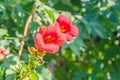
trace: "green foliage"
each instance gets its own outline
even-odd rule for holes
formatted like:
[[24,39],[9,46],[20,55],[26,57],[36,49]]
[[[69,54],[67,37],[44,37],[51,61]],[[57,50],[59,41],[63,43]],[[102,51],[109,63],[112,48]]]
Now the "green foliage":
[[32,10],[33,4],[34,4],[34,0],[24,0],[25,1],[19,0],[0,0],[0,46],[4,46],[10,54],[7,58],[0,62],[0,80],[14,80],[14,78],[16,78],[17,73],[14,66],[19,66],[18,63],[20,63],[26,65],[29,54],[28,55],[27,48],[29,46],[34,46],[34,40],[33,40],[36,32],[40,25],[41,26],[46,26],[52,23],[54,23],[56,18],[62,13],[66,14],[68,17],[72,19],[73,23],[74,24],[78,26],[80,33],[79,31],[79,36],[75,38],[72,42],[69,42],[63,46],[59,52],[53,55],[47,54],[44,59],[45,61],[45,65],[43,66],[37,66],[37,69],[32,72],[29,76],[29,80],[53,80],[51,79],[58,80],[119,80],[120,78],[120,44],[120,4],[119,0],[35,0],[36,2],[37,1],[36,5],[36,9],[34,11],[34,16],[29,27],[29,29],[26,40],[25,39],[25,44],[20,62],[18,62],[19,60],[17,56],[19,51],[25,25],[26,21]]
[[52,79],[52,75],[50,71],[48,69],[42,68],[39,73],[41,74],[41,78],[44,80],[51,80]]
[[6,33],[7,35],[7,30],[5,29],[0,29],[0,37],[5,35]]

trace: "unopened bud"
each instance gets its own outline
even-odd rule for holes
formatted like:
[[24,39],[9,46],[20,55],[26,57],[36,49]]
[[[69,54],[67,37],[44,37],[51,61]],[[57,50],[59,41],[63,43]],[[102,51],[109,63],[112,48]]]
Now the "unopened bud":
[[31,54],[35,54],[37,51],[38,50],[34,47],[28,47],[28,49]]

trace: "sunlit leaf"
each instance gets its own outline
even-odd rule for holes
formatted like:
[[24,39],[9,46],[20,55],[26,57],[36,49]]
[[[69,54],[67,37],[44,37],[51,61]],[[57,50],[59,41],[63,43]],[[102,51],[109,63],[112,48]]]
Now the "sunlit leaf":
[[6,35],[7,34],[7,30],[5,29],[0,29],[0,37]]
[[29,79],[30,77],[30,80],[39,80],[39,79],[38,75],[34,72],[33,71],[31,75],[30,73]]
[[55,21],[54,13],[50,10],[46,9],[44,10],[47,15],[51,18],[52,22],[56,22]]

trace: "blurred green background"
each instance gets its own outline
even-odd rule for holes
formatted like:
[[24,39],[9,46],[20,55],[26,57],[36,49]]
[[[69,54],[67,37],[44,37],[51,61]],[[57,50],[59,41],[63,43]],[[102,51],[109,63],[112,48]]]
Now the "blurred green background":
[[[30,46],[34,46],[34,36],[39,26],[48,25],[55,22],[55,19],[62,13],[66,14],[68,17],[72,19],[74,25],[77,25],[79,29],[79,36],[75,38],[72,42],[69,42],[63,46],[59,52],[53,55],[47,54],[44,58],[45,62],[46,62],[42,67],[49,70],[52,75],[52,79],[48,78],[47,78],[49,74],[43,70],[43,71],[38,74],[40,74],[44,77],[43,80],[119,80],[120,78],[120,1],[118,0],[35,0],[37,1],[36,8],[34,14],[33,19],[30,24],[28,34],[25,43],[21,60],[26,61],[26,57],[29,55],[27,51],[27,47]],[[5,46],[6,50],[12,54],[17,55],[20,48],[20,43],[22,39],[24,30],[24,28],[26,21],[32,10],[32,9],[34,2],[33,0],[0,0],[0,46]],[[5,63],[6,60],[2,62],[0,62],[0,66],[4,67],[9,68],[8,66],[16,64],[14,61],[9,64]],[[5,74],[1,72],[0,75],[1,76],[0,80],[4,80],[2,78]],[[11,76],[7,76],[6,80],[13,80]],[[39,71],[40,66],[36,71]],[[2,70],[4,72],[5,70],[6,69]],[[8,60],[10,60],[9,57]]]

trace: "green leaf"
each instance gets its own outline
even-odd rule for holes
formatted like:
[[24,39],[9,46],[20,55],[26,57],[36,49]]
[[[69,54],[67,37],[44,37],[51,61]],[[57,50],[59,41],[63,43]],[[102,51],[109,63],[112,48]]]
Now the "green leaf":
[[74,78],[73,76],[72,80],[81,80],[85,78],[86,77],[86,73],[83,71],[78,71],[74,72]]
[[33,33],[38,29],[39,25],[34,21],[32,21],[31,24],[31,33]]
[[74,16],[78,19],[78,24],[79,22],[81,23],[77,25],[79,25],[80,29],[80,35],[82,33],[81,37],[84,38],[88,38],[88,37],[91,33],[91,27],[89,23],[84,17],[78,15]]
[[74,43],[73,45],[73,42],[70,46],[70,48],[79,58],[80,56],[80,52],[81,54],[80,49],[79,45]]
[[[55,77],[58,79],[55,80],[67,80],[67,76],[68,72],[66,71],[64,67],[61,67],[57,69],[55,73]],[[68,80],[69,80],[69,79],[68,78]]]
[[79,38],[77,38],[70,44],[70,48],[79,58],[80,56],[81,51],[80,53],[80,47],[84,47],[85,45],[83,41]]
[[15,74],[11,74],[7,75],[5,80],[14,80],[15,78]]
[[37,74],[33,71],[31,75],[30,73],[29,79],[32,80],[39,80],[39,78]]
[[111,20],[110,22],[110,18],[109,20],[106,16],[103,15],[98,16],[99,19],[103,22],[104,22],[104,26],[105,24],[106,28],[110,28],[108,27],[115,25]]
[[61,51],[62,51],[70,46],[67,42],[66,44],[65,44],[61,47]]
[[0,18],[4,18],[5,17],[7,13],[6,14],[6,10],[4,6],[0,4]]
[[91,32],[91,28],[88,22],[85,18],[82,18],[81,21],[84,25],[86,30],[87,30],[88,34],[92,33]]
[[16,65],[17,61],[18,61],[18,57],[17,56],[9,55],[7,58],[6,57],[4,61],[1,65],[0,63],[0,67],[6,68],[10,68],[12,66]]
[[53,0],[51,1],[55,4],[59,3],[59,0]]
[[11,69],[7,69],[6,71],[6,75],[5,80],[14,80],[15,76],[15,71]]
[[2,80],[3,77],[5,73],[6,69],[5,68],[1,68],[0,66],[0,80]]
[[96,36],[96,34],[102,38],[106,38],[105,30],[104,29],[102,25],[96,22],[91,21],[90,23],[92,30],[92,35],[95,36]]
[[51,80],[52,79],[52,75],[50,71],[48,69],[44,68],[40,68],[39,73],[40,73],[39,77],[42,79],[40,80],[44,79],[42,80]]
[[16,7],[12,9],[12,11],[11,16],[15,23],[15,25],[19,26],[17,27],[22,26],[20,27],[24,26],[26,21],[27,17],[23,8],[22,5],[19,4],[15,6]]
[[111,80],[119,80],[120,78],[118,74],[114,71],[112,71],[110,72]]
[[53,23],[55,22],[55,19],[54,14],[52,10],[45,9],[44,11],[46,14],[47,15],[50,17]]
[[7,30],[5,29],[0,29],[0,37],[6,35],[7,34]]
[[99,80],[96,75],[97,74],[92,73],[90,76],[91,80]]

